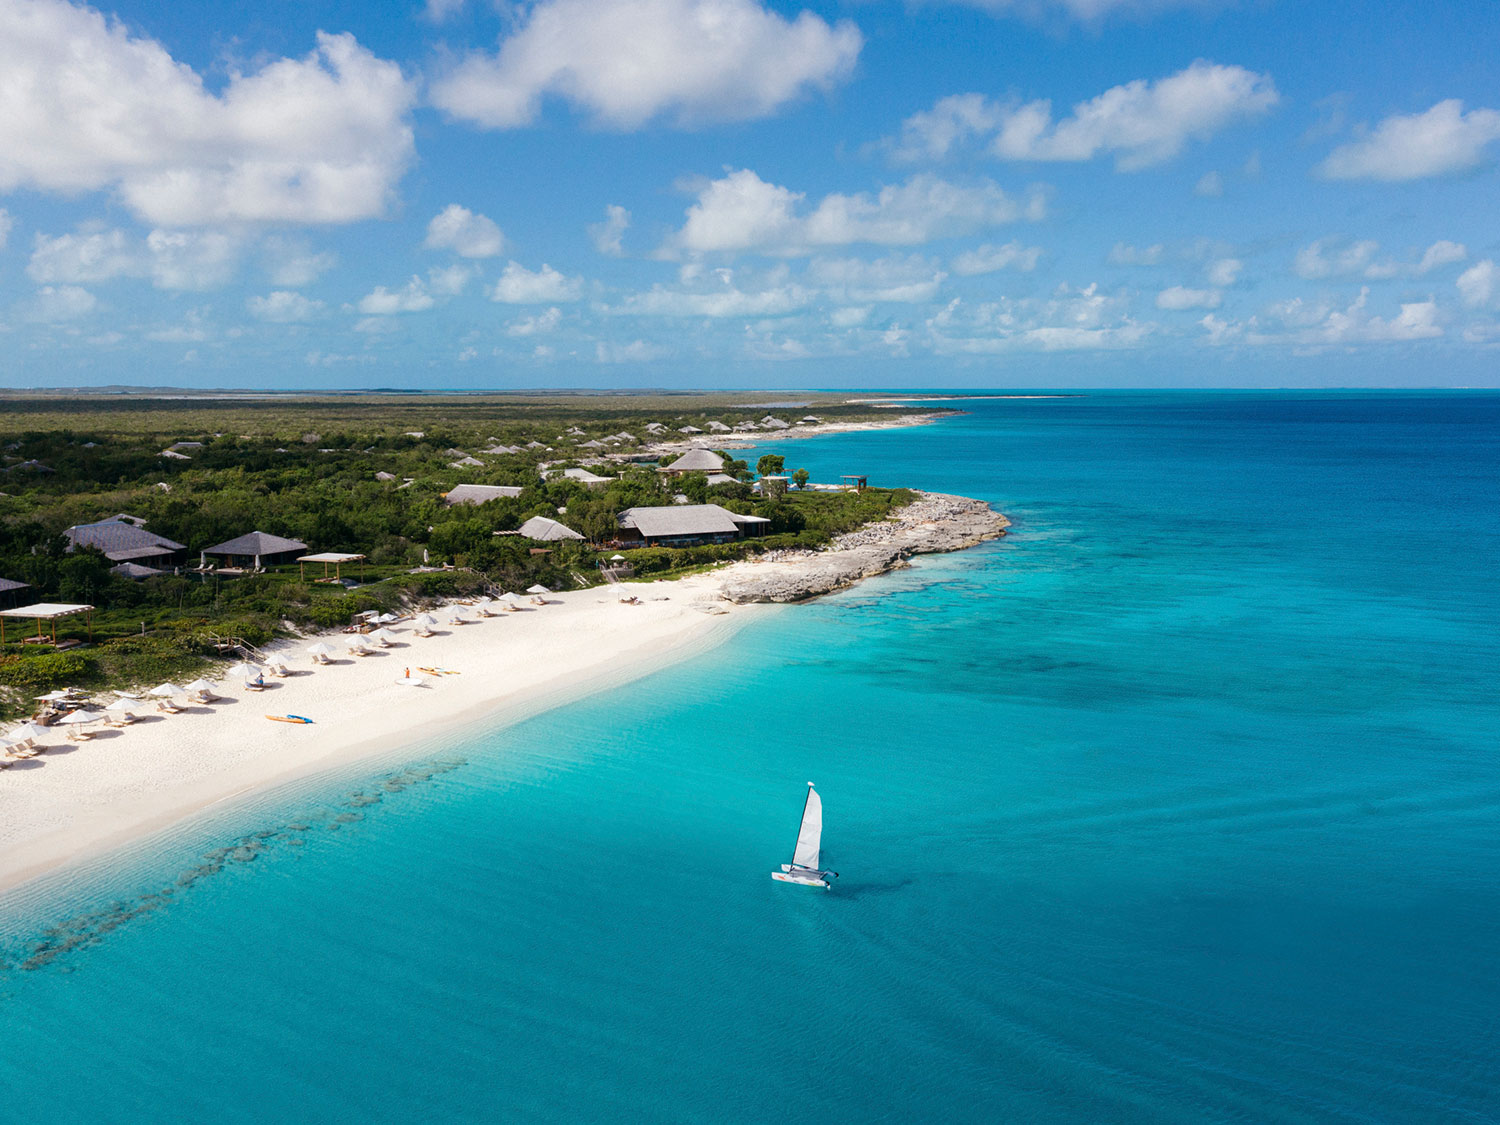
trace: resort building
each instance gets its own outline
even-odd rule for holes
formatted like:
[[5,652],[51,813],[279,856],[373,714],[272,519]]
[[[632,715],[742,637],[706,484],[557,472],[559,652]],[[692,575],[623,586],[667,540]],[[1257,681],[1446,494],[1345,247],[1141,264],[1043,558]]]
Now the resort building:
[[617,518],[620,542],[646,546],[681,547],[732,542],[748,535],[763,534],[770,521],[763,517],[732,513],[717,504],[677,505],[669,507],[637,507],[621,512]]
[[559,476],[579,483],[592,490],[596,490],[612,482],[613,478],[600,476],[595,474],[587,469],[574,467],[562,470],[550,470],[544,474],[545,478],[550,480]]
[[535,516],[528,520],[514,533],[528,539],[542,541],[583,540],[582,535],[558,521],[543,516]]
[[690,450],[670,464],[659,468],[659,472],[670,476],[679,477],[690,472],[723,473],[725,465],[724,458],[709,450],[700,448]]
[[65,530],[64,535],[70,541],[69,551],[80,547],[100,549],[112,562],[133,562],[157,568],[170,568],[184,561],[186,546],[117,519],[109,519],[90,524],[76,525]]
[[482,485],[477,484],[459,484],[443,495],[444,504],[451,507],[460,504],[480,505],[501,498],[514,499],[519,497],[524,489],[520,486]]
[[238,563],[260,569],[265,566],[294,561],[297,556],[308,550],[308,545],[304,542],[259,531],[255,531],[202,550],[200,554],[200,567],[207,569],[209,557],[222,559],[225,566],[234,567]]

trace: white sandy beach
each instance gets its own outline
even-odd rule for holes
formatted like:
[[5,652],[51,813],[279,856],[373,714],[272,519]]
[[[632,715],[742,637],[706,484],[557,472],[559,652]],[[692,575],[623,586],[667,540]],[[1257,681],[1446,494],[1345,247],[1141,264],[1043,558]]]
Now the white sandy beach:
[[[647,672],[723,639],[753,608],[716,601],[719,575],[700,575],[674,581],[630,586],[643,604],[622,604],[611,588],[548,595],[547,604],[483,620],[466,608],[469,625],[447,625],[447,611],[438,612],[437,637],[416,638],[408,621],[393,626],[398,644],[368,657],[347,656],[342,635],[322,638],[340,651],[330,666],[316,666],[306,650],[315,637],[271,646],[294,673],[283,680],[266,676],[267,691],[249,692],[240,681],[222,681],[223,700],[170,715],[157,714],[154,701],[141,703],[139,721],[121,730],[104,729],[88,742],[72,744],[61,728],[46,742],[47,752],[0,772],[0,890],[6,890],[67,864],[88,858],[184,819],[200,809],[292,779],[384,753],[485,716],[516,718]],[[455,670],[415,688],[395,683],[408,669],[418,678],[418,665]],[[311,726],[268,721],[267,714],[297,714],[315,720]]]

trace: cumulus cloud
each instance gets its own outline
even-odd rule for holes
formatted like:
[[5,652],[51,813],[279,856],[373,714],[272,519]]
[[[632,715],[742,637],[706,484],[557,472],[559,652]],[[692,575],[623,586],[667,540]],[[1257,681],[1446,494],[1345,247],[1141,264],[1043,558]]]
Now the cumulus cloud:
[[560,308],[553,306],[534,316],[524,318],[507,326],[506,333],[513,337],[525,337],[553,332],[561,322],[562,314]]
[[1036,268],[1042,253],[1041,247],[1025,247],[1019,242],[1013,241],[1002,245],[985,244],[960,254],[951,261],[952,272],[964,276],[975,276],[1010,268],[1023,272],[1030,272]]
[[1309,280],[1356,276],[1371,280],[1386,280],[1397,277],[1418,277],[1446,265],[1462,261],[1467,257],[1467,249],[1461,244],[1443,239],[1433,243],[1412,260],[1404,262],[1389,257],[1377,258],[1379,243],[1373,240],[1347,241],[1333,236],[1317,240],[1298,252],[1293,266],[1299,276]]
[[97,305],[97,298],[86,289],[75,286],[49,286],[40,286],[25,313],[27,319],[42,323],[53,323],[80,318],[93,311]]
[[1491,303],[1497,291],[1497,283],[1500,283],[1500,271],[1493,260],[1485,258],[1459,275],[1456,284],[1464,304],[1472,308],[1486,307]]
[[491,300],[504,303],[523,304],[566,303],[581,299],[583,283],[581,279],[567,277],[549,265],[544,263],[539,271],[529,271],[515,261],[510,261],[490,292]]
[[747,251],[788,256],[807,254],[818,248],[867,243],[892,246],[921,244],[937,238],[963,235],[1015,221],[1023,217],[1040,218],[1045,208],[1039,195],[1022,204],[986,178],[971,185],[955,184],[929,174],[917,174],[901,184],[883,187],[878,193],[828,194],[810,210],[801,206],[805,195],[763,180],[751,170],[736,170],[704,186],[687,212],[685,225],[663,247],[664,254]]
[[402,289],[392,291],[383,286],[378,286],[358,302],[357,311],[369,317],[385,317],[400,313],[427,311],[436,303],[421,278],[413,276]]
[[891,257],[873,260],[818,258],[809,263],[808,276],[840,304],[872,302],[883,303],[905,303],[929,301],[934,297],[946,276],[933,261],[917,255],[906,257]]
[[872,311],[871,306],[851,306],[847,307],[836,308],[829,313],[828,320],[833,327],[840,328],[852,328],[864,324],[868,319]]
[[999,354],[1016,351],[1068,351],[1113,350],[1140,346],[1157,330],[1155,325],[1137,321],[1129,315],[1129,295],[1123,292],[1105,293],[1096,283],[1082,288],[1063,283],[1046,298],[1004,298],[969,308],[956,300],[928,322],[933,350],[940,354]]
[[1118,170],[1133,172],[1177,157],[1191,139],[1206,140],[1237,121],[1264,114],[1280,101],[1271,76],[1200,60],[1176,74],[1155,81],[1139,80],[1111,88],[1093,99],[1075,105],[1070,116],[1054,121],[1051,101],[998,103],[977,94],[954,95],[905,120],[899,137],[888,143],[898,159],[939,158],[961,143],[987,137],[989,153],[1006,160],[1081,162],[1112,153]]
[[448,206],[429,222],[424,246],[429,249],[449,249],[463,257],[474,258],[486,258],[500,255],[504,245],[504,238],[500,227],[486,216],[471,211],[455,203]]
[[1156,244],[1142,248],[1118,241],[1112,248],[1107,257],[1108,264],[1120,266],[1155,266],[1161,264],[1165,255],[1164,245]]
[[814,291],[793,283],[745,291],[727,280],[721,288],[702,290],[688,290],[659,285],[645,292],[628,295],[619,303],[604,310],[615,315],[674,317],[696,317],[718,319],[785,316],[808,307],[817,296]]
[[1243,269],[1243,262],[1234,258],[1220,258],[1211,262],[1205,271],[1208,281],[1217,288],[1226,288],[1235,284]]
[[314,251],[298,240],[277,235],[265,240],[261,248],[266,270],[273,285],[285,288],[295,288],[311,284],[337,264],[337,255],[328,251]]
[[808,10],[789,20],[755,0],[538,0],[494,54],[473,53],[432,84],[432,102],[451,115],[488,128],[515,128],[534,121],[547,94],[564,99],[604,126],[628,131],[662,115],[683,126],[766,117],[809,89],[830,88],[850,75],[863,42],[856,25],[844,20],[832,26]]
[[1098,24],[1112,17],[1141,18],[1172,10],[1200,8],[1209,9],[1219,6],[1223,0],[951,0],[957,3],[999,16],[1014,16],[1029,20],[1063,17],[1089,24]]
[[1193,289],[1180,286],[1173,286],[1158,293],[1155,302],[1158,309],[1177,311],[1192,309],[1216,309],[1222,302],[1222,294],[1216,289]]
[[87,227],[54,238],[38,232],[26,272],[38,282],[94,283],[122,278],[149,278],[156,288],[174,290],[199,290],[213,288],[228,282],[236,271],[245,247],[244,236],[218,231],[150,231],[143,241],[122,230]]
[[257,319],[273,323],[292,323],[303,322],[313,319],[324,307],[323,302],[308,298],[293,290],[277,290],[266,295],[249,298],[246,303],[247,311]]
[[274,60],[252,73],[232,72],[221,94],[209,93],[200,76],[151,38],[138,37],[94,9],[58,0],[0,4],[0,177],[0,192],[24,188],[63,193],[110,189],[143,221],[170,227],[242,222],[336,223],[381,215],[413,154],[413,137],[408,118],[416,91],[395,63],[376,58],[350,35],[319,34],[316,49],[303,58]]
[[617,257],[622,254],[622,241],[624,233],[630,222],[630,212],[622,206],[612,204],[606,207],[606,219],[600,223],[590,225],[588,229],[591,238],[597,250],[602,254]]
[[1433,299],[1401,303],[1395,316],[1383,317],[1372,314],[1369,308],[1369,287],[1363,287],[1354,302],[1340,308],[1325,301],[1311,302],[1298,298],[1277,303],[1266,310],[1265,319],[1278,322],[1287,330],[1281,334],[1258,327],[1247,337],[1253,342],[1292,343],[1308,346],[1333,345],[1352,346],[1370,344],[1414,342],[1444,336],[1438,307]]
[[1500,138],[1500,112],[1480,107],[1465,113],[1460,99],[1447,99],[1418,114],[1389,116],[1363,137],[1334,149],[1318,168],[1321,175],[1330,179],[1366,179],[1384,181],[1407,181],[1468,171],[1483,163],[1488,145]]

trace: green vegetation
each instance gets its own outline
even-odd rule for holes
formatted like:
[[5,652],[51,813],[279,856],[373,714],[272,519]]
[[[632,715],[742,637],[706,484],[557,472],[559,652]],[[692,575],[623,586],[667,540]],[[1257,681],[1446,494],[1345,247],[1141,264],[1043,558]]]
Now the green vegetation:
[[[230,638],[256,647],[286,630],[343,626],[356,611],[408,607],[426,600],[539,583],[559,590],[598,582],[598,545],[612,543],[622,508],[670,504],[674,494],[771,519],[767,537],[724,546],[625,552],[638,574],[656,576],[776,547],[818,545],[905,502],[904,492],[787,493],[757,498],[745,460],[730,460],[731,483],[710,486],[702,472],[665,484],[644,444],[678,437],[683,426],[733,425],[769,412],[735,395],[615,395],[227,397],[217,400],[104,394],[0,396],[0,577],[30,583],[14,604],[53,600],[94,604],[91,646],[79,652],[37,653],[35,645],[0,645],[0,705],[13,712],[52,686],[151,681],[188,675]],[[368,561],[344,568],[345,585],[323,583],[289,563],[254,574],[166,573],[135,582],[111,573],[112,562],[96,550],[69,551],[64,529],[122,513],[142,518],[148,531],[186,545],[187,566],[196,567],[200,549],[255,529],[304,541],[310,550],[362,553]],[[812,409],[828,422],[889,417],[826,395],[779,412],[794,418]],[[560,520],[590,540],[538,543],[508,534],[536,514]],[[606,452],[616,461],[598,473],[621,476],[596,492],[558,474],[544,481],[539,469],[598,463]],[[518,497],[447,506],[442,495],[460,483],[521,486]],[[90,622],[76,616],[57,622],[58,637],[83,642]],[[780,473],[783,458],[768,454],[756,467]],[[29,630],[16,620],[6,627],[10,642]],[[177,442],[184,460],[160,455]],[[484,464],[454,465],[467,455]]]

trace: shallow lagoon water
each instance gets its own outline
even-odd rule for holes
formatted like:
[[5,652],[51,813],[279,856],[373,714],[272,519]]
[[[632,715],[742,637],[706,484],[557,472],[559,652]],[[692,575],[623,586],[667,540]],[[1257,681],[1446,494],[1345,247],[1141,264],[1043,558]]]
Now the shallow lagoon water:
[[[1493,579],[1500,540],[1500,398],[1491,395],[1134,395],[965,403],[971,414],[930,427],[785,443],[788,466],[984,496],[1016,520],[1006,541],[920,565],[815,604],[774,611],[695,661],[459,745],[413,747],[419,779],[393,786],[391,764],[265,798],[29,898],[2,923],[0,1084],[10,1120],[200,1120],[1383,1121],[1485,1120],[1500,1116],[1499,994],[1491,964],[1500,936],[1500,612]],[[768,873],[789,855],[806,780],[825,796],[825,859],[843,876],[827,895],[773,883]],[[22,968],[46,926],[89,913],[88,939],[31,969]],[[262,844],[205,866],[204,854],[260,834]]]

